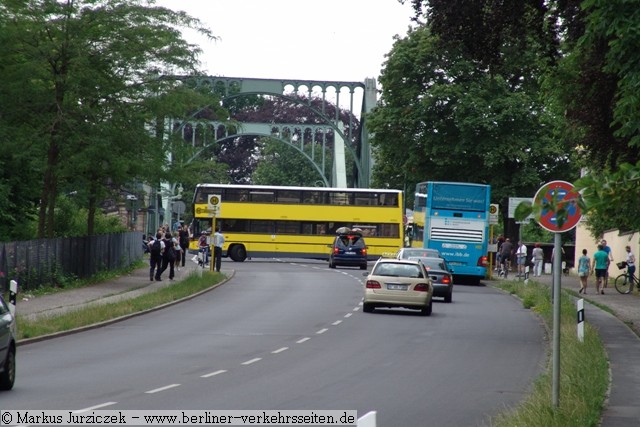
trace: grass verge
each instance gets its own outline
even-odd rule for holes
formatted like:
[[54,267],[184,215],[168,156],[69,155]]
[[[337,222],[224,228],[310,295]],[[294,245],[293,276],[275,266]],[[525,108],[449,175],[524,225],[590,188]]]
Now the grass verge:
[[[541,375],[535,382],[531,393],[526,400],[516,408],[505,412],[492,420],[492,426],[497,427],[575,427],[598,426],[609,385],[609,366],[604,346],[597,332],[586,322],[584,342],[578,340],[576,330],[576,312],[572,297],[563,291],[561,299],[560,362],[559,407],[554,407],[552,400],[552,362],[550,354],[547,372]],[[496,286],[522,299],[524,307],[533,310],[540,315],[551,332],[553,327],[553,307],[550,300],[549,287],[530,282],[527,286],[522,282],[509,282]]]
[[134,298],[102,305],[94,305],[61,315],[42,317],[32,320],[17,315],[18,333],[18,340],[32,338],[70,330],[106,321],[147,310],[181,299],[212,287],[224,280],[225,276],[220,273],[203,272],[202,275],[193,273],[183,280],[171,285]]

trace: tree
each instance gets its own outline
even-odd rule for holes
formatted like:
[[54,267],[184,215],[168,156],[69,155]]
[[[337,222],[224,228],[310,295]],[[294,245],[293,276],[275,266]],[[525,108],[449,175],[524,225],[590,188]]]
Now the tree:
[[253,184],[272,185],[280,185],[313,186],[322,185],[322,178],[318,171],[312,167],[307,158],[294,148],[280,141],[267,138],[262,144],[261,154],[255,171],[252,177]]
[[572,172],[566,146],[555,137],[557,117],[546,108],[540,93],[531,81],[536,76],[528,76],[526,84],[513,82],[513,71],[505,75],[489,73],[474,60],[466,57],[463,50],[443,44],[427,25],[409,31],[405,38],[396,40],[386,62],[380,80],[383,89],[379,106],[367,117],[369,129],[376,135],[372,142],[376,152],[375,185],[387,185],[398,188],[413,188],[419,181],[436,180],[487,183],[492,185],[492,199],[506,205],[507,197],[533,195],[540,185],[552,178],[571,176]]
[[211,32],[201,26],[199,21],[183,13],[153,6],[153,2],[143,2],[131,0],[28,0],[19,2],[3,0],[0,5],[5,20],[0,21],[0,58],[3,65],[3,81],[0,85],[3,115],[0,119],[9,128],[31,130],[31,141],[45,160],[42,166],[34,169],[42,174],[38,232],[38,236],[54,236],[55,201],[61,189],[73,182],[88,207],[88,232],[93,233],[93,219],[99,203],[123,185],[137,178],[155,179],[162,175],[154,170],[166,171],[165,140],[156,138],[149,132],[149,125],[158,112],[151,107],[158,105],[148,101],[182,84],[177,80],[159,78],[161,74],[195,73],[200,50],[183,40],[178,27],[192,28],[208,36]]

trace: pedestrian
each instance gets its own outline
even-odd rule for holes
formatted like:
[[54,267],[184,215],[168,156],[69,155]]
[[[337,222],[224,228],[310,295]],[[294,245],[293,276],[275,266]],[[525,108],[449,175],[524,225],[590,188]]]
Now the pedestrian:
[[521,240],[518,242],[518,246],[516,250],[516,259],[518,272],[517,277],[519,278],[525,276],[525,272],[527,255],[527,248]]
[[495,271],[499,271],[499,267],[502,263],[501,258],[501,252],[502,244],[503,244],[505,240],[504,235],[500,234],[497,239],[496,242],[497,246],[496,247],[496,260]]
[[183,268],[185,266],[186,256],[188,252],[190,236],[188,226],[185,224],[183,224],[179,232],[179,243],[182,250],[181,264]]
[[587,294],[587,289],[589,273],[591,269],[591,261],[587,254],[587,249],[582,249],[582,256],[578,260],[578,274],[581,288],[580,286],[579,293]]
[[606,275],[604,281],[604,287],[606,288],[608,287],[609,271],[609,267],[613,259],[611,248],[608,246],[607,241],[603,239],[601,242],[601,244],[603,247],[604,252],[608,253],[607,254]]
[[163,261],[164,243],[162,240],[162,234],[158,232],[156,235],[155,239],[151,238],[148,244],[150,255],[150,280],[153,281],[161,281],[162,265]]
[[625,249],[627,253],[626,261],[627,267],[627,273],[629,277],[629,281],[631,285],[631,291],[633,291],[633,277],[636,269],[635,264],[635,256],[633,252],[631,251],[631,247],[626,245]]
[[165,245],[165,249],[163,253],[162,262],[162,268],[161,273],[165,271],[169,266],[169,280],[173,281],[175,274],[175,267],[176,253],[172,236],[170,232],[166,232],[163,241]]
[[604,247],[602,244],[598,244],[598,250],[594,254],[593,259],[592,270],[595,274],[596,280],[596,294],[604,294],[604,280],[605,280],[608,262],[608,254],[604,251]]
[[172,241],[173,247],[175,251],[175,259],[174,263],[176,271],[180,271],[180,265],[181,261],[186,255],[186,253],[183,253],[181,246],[180,246],[177,233],[172,234]]
[[221,262],[223,246],[225,242],[224,236],[220,232],[220,228],[216,227],[213,239],[214,249],[214,256],[215,270],[220,273],[221,266]]
[[504,273],[504,277],[507,278],[510,267],[510,262],[513,249],[513,246],[509,238],[506,238],[504,242],[501,246],[501,261],[503,268]]
[[199,238],[198,243],[199,250],[202,255],[202,259],[198,263],[204,268],[208,262],[209,248],[209,240],[208,236],[209,232],[207,231],[203,231]]
[[535,277],[540,277],[542,272],[542,268],[544,259],[544,252],[541,247],[540,243],[536,243],[532,251],[532,255],[533,271]]

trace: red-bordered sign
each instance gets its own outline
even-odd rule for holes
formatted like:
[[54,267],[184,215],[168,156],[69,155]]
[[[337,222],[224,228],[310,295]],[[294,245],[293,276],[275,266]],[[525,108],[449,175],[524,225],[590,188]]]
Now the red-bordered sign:
[[[551,181],[540,188],[534,197],[533,204],[540,207],[540,215],[537,219],[538,223],[544,228],[552,232],[564,232],[572,229],[576,227],[582,216],[581,210],[577,202],[579,194],[571,183],[564,181]],[[563,224],[560,227],[557,222],[557,211],[549,208],[549,204],[552,204],[555,199],[557,208],[563,208],[567,210],[567,216]]]

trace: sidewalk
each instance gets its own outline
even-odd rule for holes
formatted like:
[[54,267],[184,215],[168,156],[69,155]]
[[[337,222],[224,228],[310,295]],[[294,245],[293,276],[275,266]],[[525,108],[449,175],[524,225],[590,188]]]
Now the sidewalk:
[[[576,300],[581,297],[585,299],[585,320],[598,330],[608,356],[611,375],[611,381],[608,399],[603,415],[601,427],[635,427],[640,426],[640,367],[640,294],[621,294],[616,291],[611,278],[603,296],[595,292],[595,279],[592,275],[589,279],[587,294],[575,297]],[[578,277],[574,275],[561,275],[561,288],[573,290],[576,294],[580,287]],[[551,286],[553,275],[543,275],[539,277],[530,277],[529,281],[534,281]],[[614,315],[597,307],[589,302],[596,303],[609,308]],[[518,280],[514,273],[510,273],[509,278],[500,280]]]
[[149,281],[148,259],[145,259],[147,265],[124,275],[108,281],[81,288],[60,291],[55,293],[40,296],[33,298],[28,292],[18,293],[16,305],[16,314],[29,319],[44,318],[48,316],[63,314],[86,306],[106,304],[126,299],[130,299],[176,283],[188,277],[191,273],[203,269],[188,258],[184,266],[175,271],[174,281],[168,279],[169,272],[168,268],[162,275],[162,281]]

